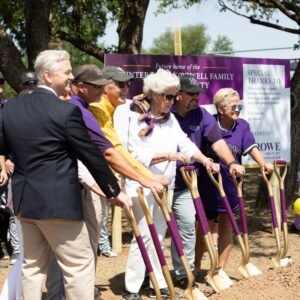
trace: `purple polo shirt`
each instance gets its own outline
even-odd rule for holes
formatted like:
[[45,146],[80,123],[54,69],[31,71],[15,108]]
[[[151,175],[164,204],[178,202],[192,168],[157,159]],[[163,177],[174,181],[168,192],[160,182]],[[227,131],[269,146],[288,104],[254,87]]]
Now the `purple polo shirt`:
[[[256,146],[255,139],[250,129],[248,122],[240,118],[234,124],[231,129],[227,130],[221,128],[222,136],[228,145],[236,161],[241,162],[242,155],[246,155]],[[226,211],[218,192],[208,176],[206,172],[200,172],[198,179],[198,186],[203,204],[206,211],[216,212],[224,212]],[[233,180],[230,174],[228,166],[220,160],[221,172],[224,190],[233,211],[237,211],[239,207],[236,188]],[[215,162],[219,161],[216,155],[213,158]],[[215,119],[217,120],[217,115],[214,115]]]
[[[202,148],[208,148],[207,145],[211,148],[210,146],[222,138],[221,132],[215,118],[206,110],[199,106],[194,110],[190,111],[185,117],[180,117],[173,106],[171,110],[180,124],[181,128],[196,145],[202,152]],[[182,177],[180,170],[182,163],[178,162],[176,172],[175,191],[180,191],[186,189],[187,187]],[[198,173],[200,165],[199,163],[194,163]]]
[[79,97],[74,95],[71,95],[70,103],[76,106],[81,110],[84,122],[88,130],[88,132],[92,140],[96,145],[99,149],[101,153],[105,152],[108,148],[112,148],[113,146],[111,142],[105,137],[94,116],[88,109],[88,103]]

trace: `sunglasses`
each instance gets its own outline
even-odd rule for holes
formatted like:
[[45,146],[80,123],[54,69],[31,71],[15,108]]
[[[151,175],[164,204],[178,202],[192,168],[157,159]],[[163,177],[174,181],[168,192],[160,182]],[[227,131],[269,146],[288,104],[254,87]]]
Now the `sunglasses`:
[[114,80],[115,85],[119,87],[121,89],[127,87],[129,88],[132,82],[130,81],[123,82],[115,81]]
[[91,83],[83,82],[84,84],[89,85],[95,88],[96,89],[100,89],[104,86],[98,85],[96,85]]
[[24,87],[25,86],[37,85],[37,81],[31,80],[33,81],[28,81],[23,83]]
[[0,79],[0,83],[2,86],[5,82],[5,80],[4,79]]
[[189,92],[185,92],[186,94],[192,97],[193,96],[197,96],[195,95],[199,96],[199,92],[195,92],[193,93]]
[[166,100],[171,101],[175,100],[176,95],[170,94],[159,94]]
[[243,105],[242,104],[238,104],[237,106],[237,104],[233,104],[232,106],[231,104],[231,108],[234,112],[235,111],[238,109],[240,112],[242,109]]

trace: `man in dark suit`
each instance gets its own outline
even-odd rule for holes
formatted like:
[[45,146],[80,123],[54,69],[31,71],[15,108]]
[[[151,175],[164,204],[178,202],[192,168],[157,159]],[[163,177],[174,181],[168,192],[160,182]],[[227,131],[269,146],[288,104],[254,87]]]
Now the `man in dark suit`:
[[12,181],[13,201],[15,213],[21,221],[24,243],[23,286],[23,300],[40,300],[42,282],[47,269],[48,255],[51,249],[55,254],[64,275],[66,298],[73,300],[90,300],[94,298],[94,272],[95,268],[92,250],[83,216],[80,192],[80,187],[77,174],[77,159],[81,160],[87,167],[106,196],[122,206],[131,207],[131,201],[119,188],[118,183],[108,166],[104,158],[91,140],[84,125],[80,111],[77,107],[59,100],[58,97],[70,92],[70,84],[73,77],[68,52],[61,50],[46,50],[39,54],[35,63],[35,69],[39,82],[39,87],[31,94],[21,95],[9,101],[2,114],[0,137],[0,154],[12,153],[15,165]]

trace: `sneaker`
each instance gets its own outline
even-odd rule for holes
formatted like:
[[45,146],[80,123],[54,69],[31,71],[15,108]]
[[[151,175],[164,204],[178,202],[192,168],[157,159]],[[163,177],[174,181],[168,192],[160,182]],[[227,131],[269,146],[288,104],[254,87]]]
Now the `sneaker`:
[[114,251],[110,250],[106,251],[101,252],[101,256],[102,255],[106,257],[117,257],[117,255]]
[[14,265],[14,264],[19,258],[20,253],[19,255],[19,253],[15,253],[11,255],[10,260],[10,265]]
[[141,295],[138,293],[131,293],[127,291],[124,291],[122,295],[122,300],[142,300]]
[[[170,296],[169,290],[166,288],[162,288],[161,290],[160,288],[161,298],[164,299],[168,299]],[[149,298],[156,299],[156,295],[154,289],[151,288],[149,294]]]

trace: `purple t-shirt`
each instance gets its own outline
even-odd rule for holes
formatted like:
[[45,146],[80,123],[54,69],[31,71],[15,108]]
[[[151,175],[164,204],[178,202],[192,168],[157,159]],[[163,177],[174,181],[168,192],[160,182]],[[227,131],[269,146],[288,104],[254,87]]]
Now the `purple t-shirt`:
[[[242,155],[246,155],[256,146],[255,139],[250,129],[248,122],[240,118],[234,124],[231,129],[227,130],[221,129],[223,139],[226,141],[236,161],[241,162]],[[202,199],[204,207],[206,211],[211,211],[226,212],[225,207],[221,198],[217,190],[211,181],[206,172],[200,172],[198,179],[198,185],[201,199]],[[226,164],[221,161],[220,162],[221,172],[224,190],[233,211],[238,211],[238,201],[236,188],[228,167]],[[219,162],[217,155],[210,155],[214,160],[215,162]],[[205,155],[207,151],[211,153],[208,148],[203,150]],[[217,115],[213,116],[217,119]]]
[[[181,128],[196,145],[201,151],[205,144],[210,146],[222,138],[221,131],[214,117],[202,107],[198,106],[198,108],[189,112],[185,117],[179,116],[174,107],[171,110],[180,124]],[[187,187],[182,177],[180,169],[183,163],[177,162],[176,176],[175,187],[175,191],[180,191],[186,189]],[[198,163],[194,163],[197,172],[201,164]]]
[[94,116],[88,109],[88,104],[84,100],[77,96],[73,95],[71,95],[70,103],[76,106],[81,110],[84,122],[88,130],[88,132],[92,140],[96,145],[99,149],[101,153],[105,152],[108,148],[112,148],[113,146],[111,142],[105,137]]

